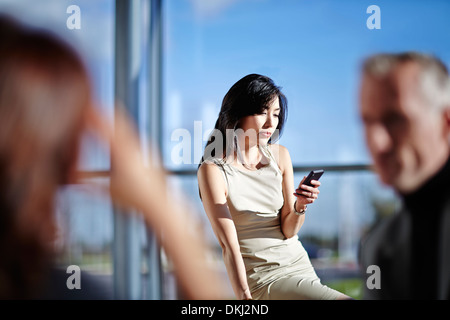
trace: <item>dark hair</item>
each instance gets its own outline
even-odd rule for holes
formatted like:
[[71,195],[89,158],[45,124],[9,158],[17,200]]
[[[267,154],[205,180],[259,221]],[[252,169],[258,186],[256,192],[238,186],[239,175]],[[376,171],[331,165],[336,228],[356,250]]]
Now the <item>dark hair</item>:
[[[226,131],[230,129],[235,130],[239,128],[239,121],[243,118],[247,116],[259,114],[270,107],[270,103],[276,98],[278,98],[280,107],[279,120],[277,127],[278,135],[275,135],[274,139],[278,139],[281,134],[287,115],[287,100],[285,96],[281,91],[279,87],[274,84],[273,80],[266,76],[255,74],[249,74],[238,81],[232,86],[223,98],[221,109],[213,132],[209,138],[205,147],[205,151],[209,145],[214,142],[215,134],[220,134],[223,139],[223,143],[222,154],[211,154],[215,157],[225,157],[225,151],[231,146],[227,146]],[[274,143],[271,137],[268,143]],[[206,159],[203,156],[200,164]]]

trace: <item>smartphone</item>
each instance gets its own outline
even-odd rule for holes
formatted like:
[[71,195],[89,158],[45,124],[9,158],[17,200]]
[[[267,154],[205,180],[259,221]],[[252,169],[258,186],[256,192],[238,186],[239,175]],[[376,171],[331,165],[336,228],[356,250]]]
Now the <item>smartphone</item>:
[[303,184],[310,186],[314,186],[311,184],[311,180],[319,180],[322,175],[323,175],[324,171],[325,170],[319,169],[321,170],[316,170],[310,171],[310,172],[306,178],[303,182]]

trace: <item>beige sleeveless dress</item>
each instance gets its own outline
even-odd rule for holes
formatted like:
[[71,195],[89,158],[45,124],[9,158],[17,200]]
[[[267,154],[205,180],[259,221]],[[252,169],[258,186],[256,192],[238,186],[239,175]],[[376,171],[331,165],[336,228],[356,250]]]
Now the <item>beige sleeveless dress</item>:
[[336,299],[341,293],[326,286],[322,285],[312,266],[307,253],[299,240],[297,235],[291,238],[286,238],[281,230],[280,219],[280,211],[284,202],[282,191],[282,174],[268,147],[260,148],[270,160],[269,165],[254,171],[239,168],[227,163],[223,159],[212,158],[208,159],[219,167],[222,172],[228,188],[227,204],[236,228],[242,256],[246,268],[248,283],[253,299],[280,299],[284,300],[297,299]]

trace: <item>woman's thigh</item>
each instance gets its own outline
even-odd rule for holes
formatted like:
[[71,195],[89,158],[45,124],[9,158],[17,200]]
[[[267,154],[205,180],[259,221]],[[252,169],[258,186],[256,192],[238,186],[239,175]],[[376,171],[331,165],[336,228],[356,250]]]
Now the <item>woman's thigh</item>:
[[334,300],[338,298],[343,294],[321,283],[319,278],[306,278],[299,276],[289,276],[277,280],[269,285],[266,290],[267,290],[261,299],[274,300]]

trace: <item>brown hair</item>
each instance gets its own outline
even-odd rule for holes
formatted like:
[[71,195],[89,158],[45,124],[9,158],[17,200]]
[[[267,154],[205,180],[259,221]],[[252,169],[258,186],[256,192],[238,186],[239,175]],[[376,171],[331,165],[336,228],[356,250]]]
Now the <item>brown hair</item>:
[[91,102],[90,80],[82,61],[72,48],[47,31],[26,28],[8,18],[0,17],[0,101],[0,298],[32,298],[41,281],[43,272],[47,269],[53,255],[52,242],[55,230],[54,210],[53,205],[55,192],[58,186],[67,182],[76,165],[80,140],[86,114]]

